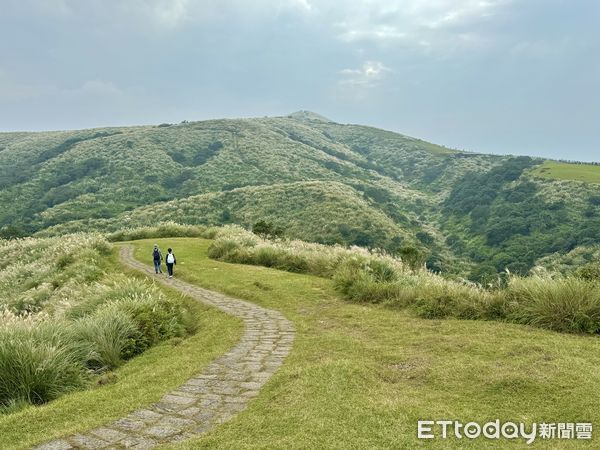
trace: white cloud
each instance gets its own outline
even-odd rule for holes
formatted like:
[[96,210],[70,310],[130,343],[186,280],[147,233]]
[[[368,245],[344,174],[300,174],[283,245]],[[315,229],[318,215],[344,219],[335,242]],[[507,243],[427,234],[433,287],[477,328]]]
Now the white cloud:
[[325,11],[337,38],[348,43],[371,43],[387,46],[401,45],[429,51],[439,48],[443,50],[454,47],[466,48],[477,47],[488,41],[485,25],[494,20],[514,0],[361,0],[353,2],[342,8],[336,8],[334,1],[320,0],[321,11]]
[[292,5],[297,7],[302,10],[309,12],[312,10],[312,4],[307,0],[289,0]]
[[342,86],[346,86],[358,88],[372,88],[377,86],[385,77],[387,73],[391,72],[391,69],[385,66],[382,62],[376,61],[366,61],[359,69],[344,69],[340,71],[342,77],[339,83]]
[[347,42],[361,41],[365,40],[382,41],[398,40],[405,39],[408,37],[406,33],[393,26],[385,25],[375,25],[368,27],[359,27],[355,28],[343,22],[334,25],[339,31],[338,37]]
[[158,22],[168,27],[175,27],[185,21],[189,5],[189,0],[163,0],[155,2],[154,7],[154,13]]

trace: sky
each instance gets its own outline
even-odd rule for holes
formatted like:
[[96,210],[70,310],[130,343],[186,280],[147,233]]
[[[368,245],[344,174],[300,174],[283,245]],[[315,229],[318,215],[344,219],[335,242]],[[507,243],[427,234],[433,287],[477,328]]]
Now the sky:
[[277,116],[303,109],[317,112],[337,122],[370,125],[399,132],[457,149],[500,154],[523,154],[581,161],[600,161],[600,2],[596,0],[109,0],[0,0],[0,131],[74,129],[105,126],[170,123],[218,118]]

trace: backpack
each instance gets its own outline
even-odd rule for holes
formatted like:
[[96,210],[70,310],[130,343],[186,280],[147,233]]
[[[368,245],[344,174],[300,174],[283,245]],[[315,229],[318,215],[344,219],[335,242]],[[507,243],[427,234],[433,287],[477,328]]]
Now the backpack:
[[170,264],[173,264],[175,260],[175,258],[173,254],[171,253],[167,255],[166,262]]
[[154,261],[160,261],[160,253],[158,249],[155,249],[153,252],[153,257]]

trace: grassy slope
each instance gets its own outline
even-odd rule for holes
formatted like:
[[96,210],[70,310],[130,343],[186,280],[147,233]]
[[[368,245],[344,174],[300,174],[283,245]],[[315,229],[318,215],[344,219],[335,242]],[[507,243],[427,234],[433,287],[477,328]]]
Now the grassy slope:
[[600,166],[580,164],[571,164],[552,161],[547,161],[543,164],[532,171],[534,175],[549,179],[579,181],[590,183],[600,183]]
[[336,182],[310,181],[285,184],[239,188],[231,191],[204,194],[143,207],[108,220],[72,223],[57,226],[50,229],[50,233],[73,231],[80,228],[114,231],[126,226],[131,227],[153,224],[170,219],[182,223],[212,225],[222,223],[224,214],[228,214],[226,222],[236,223],[249,228],[259,220],[267,218],[290,235],[307,240],[327,242],[349,242],[349,236],[343,236],[339,229],[345,227],[358,231],[367,231],[371,240],[378,246],[388,246],[392,237],[402,236],[406,243],[414,239],[410,233],[411,227],[407,220],[402,224],[394,222],[390,217],[376,208],[356,190],[342,183]]
[[[209,307],[198,304],[197,312],[199,327],[197,334],[185,340],[176,347],[167,342],[152,348],[115,371],[117,382],[96,387],[92,390],[83,391],[65,395],[59,399],[39,407],[29,407],[19,412],[5,416],[0,415],[0,448],[24,449],[47,440],[93,428],[122,416],[138,408],[155,402],[165,393],[173,389],[198,372],[211,361],[234,345],[241,335],[242,325],[240,321]],[[159,286],[168,296],[174,299],[181,298],[179,293]],[[132,276],[141,276],[134,272],[126,270]],[[115,260],[115,269],[121,270],[118,265]]]
[[[31,229],[38,229],[78,219],[112,217],[124,211],[156,202],[210,192],[227,191],[238,187],[277,184],[311,180],[323,180],[350,183],[357,180],[378,183],[385,177],[368,168],[366,158],[343,144],[324,136],[322,132],[296,119],[274,118],[270,119],[220,120],[191,123],[168,127],[137,127],[54,133],[4,134],[0,136],[0,201],[10,202],[18,195],[21,201],[9,210],[0,212],[0,225],[15,223]],[[401,186],[394,186],[398,190],[407,190]]]
[[[207,259],[206,250],[210,242],[198,239],[160,239],[158,244],[173,246],[179,261],[175,274],[189,281],[281,311],[296,324],[297,335],[293,350],[284,365],[245,412],[199,439],[181,444],[175,448],[410,448],[416,447],[416,423],[417,419],[504,420],[532,422],[598,422],[600,415],[597,405],[600,400],[599,382],[600,340],[592,338],[559,334],[516,325],[452,320],[432,321],[417,319],[403,312],[371,306],[349,304],[340,299],[328,280],[258,267],[227,264]],[[136,242],[138,257],[145,256],[153,240]],[[457,441],[437,441],[424,444],[445,448]],[[494,446],[490,441],[476,440],[472,447]],[[561,448],[576,447],[578,441],[560,442]]]

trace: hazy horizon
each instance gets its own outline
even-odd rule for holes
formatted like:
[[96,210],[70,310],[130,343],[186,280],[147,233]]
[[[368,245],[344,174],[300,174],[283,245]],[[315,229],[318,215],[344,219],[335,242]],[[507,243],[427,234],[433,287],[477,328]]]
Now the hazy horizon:
[[237,0],[134,0],[126,2],[91,0],[4,0],[0,25],[0,131],[66,130],[99,127],[145,125],[226,118],[280,116],[299,110],[311,110],[338,122],[375,126],[453,148],[483,153],[527,155],[582,161],[599,161],[600,73],[600,37],[596,30],[600,20],[600,4],[591,0],[435,0],[361,0],[345,4],[331,0],[258,0],[250,4]]

